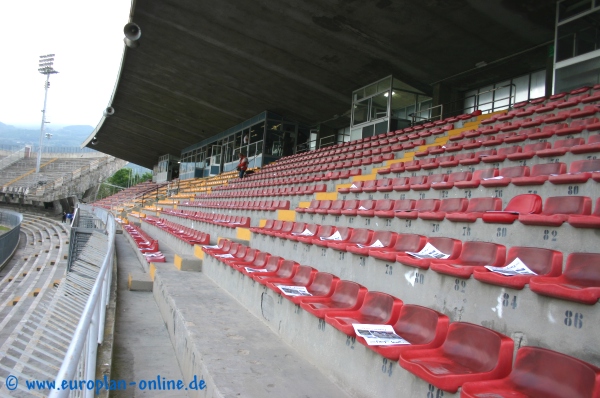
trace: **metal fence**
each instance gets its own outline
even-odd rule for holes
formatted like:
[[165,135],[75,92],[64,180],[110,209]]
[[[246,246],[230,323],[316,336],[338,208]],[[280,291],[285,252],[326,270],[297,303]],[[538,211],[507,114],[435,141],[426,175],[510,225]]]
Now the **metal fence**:
[[[105,210],[84,205],[80,205],[74,216],[71,233],[71,243],[67,279],[72,278],[78,279],[80,284],[86,285],[89,292],[82,313],[55,381],[60,386],[63,381],[78,380],[95,380],[96,360],[98,345],[103,342],[105,313],[109,300],[115,247],[114,242],[116,224],[113,216]],[[94,391],[82,391],[52,390],[49,396],[53,398],[72,396],[94,397]],[[105,245],[93,241],[98,239],[100,230],[104,238]]]
[[20,230],[20,226],[23,219],[22,214],[7,210],[0,210],[0,224],[7,227],[11,228],[11,230],[1,235],[0,236],[0,268],[4,266],[5,262],[10,258],[18,246]]

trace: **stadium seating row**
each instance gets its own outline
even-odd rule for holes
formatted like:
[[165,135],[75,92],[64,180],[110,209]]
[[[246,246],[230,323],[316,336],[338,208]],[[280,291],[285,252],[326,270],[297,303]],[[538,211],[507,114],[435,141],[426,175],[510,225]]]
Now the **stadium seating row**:
[[[554,374],[553,384],[555,391],[574,391],[591,396],[599,390],[600,369],[585,362],[554,351],[536,347],[523,347],[518,350],[515,365],[511,372],[514,343],[511,338],[487,328],[464,322],[450,322],[447,316],[431,309],[416,305],[404,304],[400,299],[385,293],[369,291],[363,286],[351,281],[341,280],[336,276],[239,244],[223,239],[218,245],[202,248],[206,254],[251,278],[256,282],[269,288],[349,336],[355,337],[357,341],[388,359],[399,361],[400,366],[431,384],[445,391],[455,392],[462,387],[461,396],[474,396],[480,392],[488,394],[498,391],[516,396],[520,393],[543,394],[549,388],[538,381]],[[365,325],[390,325],[394,332],[406,343],[388,346],[369,345],[362,334],[358,336],[354,324]],[[297,287],[304,287],[306,293],[287,295]],[[555,365],[551,361],[562,361],[558,367],[563,373],[557,373]],[[370,337],[374,335],[361,332]]]

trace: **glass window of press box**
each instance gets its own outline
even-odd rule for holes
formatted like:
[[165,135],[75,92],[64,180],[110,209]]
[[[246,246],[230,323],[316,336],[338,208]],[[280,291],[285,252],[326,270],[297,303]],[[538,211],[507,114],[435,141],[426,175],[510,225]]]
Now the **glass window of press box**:
[[464,113],[469,113],[476,110],[480,110],[485,113],[498,111],[507,109],[516,103],[541,97],[546,94],[546,70],[541,70],[536,72],[520,76],[484,86],[479,88],[467,91],[464,98]]
[[557,3],[557,13],[554,72],[554,93],[564,92],[583,86],[591,86],[600,83],[600,0],[565,0]]
[[395,78],[389,76],[378,81],[354,91],[352,98],[352,114],[349,140],[363,138],[406,127],[431,118],[431,112],[432,98],[422,92]]
[[296,153],[299,147],[307,144],[310,136],[309,127],[271,112],[265,111],[258,115],[226,130],[210,138],[182,150],[180,173],[181,179],[185,179],[212,176],[221,173],[235,170],[239,161],[240,151],[248,157],[249,168],[261,167],[282,157]]

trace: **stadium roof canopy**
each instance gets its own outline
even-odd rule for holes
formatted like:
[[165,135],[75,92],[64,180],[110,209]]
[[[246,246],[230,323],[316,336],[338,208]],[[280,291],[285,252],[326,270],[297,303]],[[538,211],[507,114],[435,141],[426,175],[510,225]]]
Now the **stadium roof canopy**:
[[[311,124],[328,121],[330,127],[347,127],[349,119],[335,116],[349,112],[353,90],[390,75],[428,94],[432,94],[434,85],[442,80],[460,88],[545,67],[548,61],[548,44],[554,40],[556,0],[218,0],[168,0],[160,1],[138,0],[133,2],[130,19],[142,28],[138,48],[125,48],[120,74],[112,99],[113,115],[102,119],[94,132],[84,144],[90,146],[93,135],[99,139],[93,148],[146,167],[152,167],[160,156],[166,154],[180,155],[181,149],[208,138],[265,110],[269,110],[292,119]],[[487,66],[475,68],[482,60]]]

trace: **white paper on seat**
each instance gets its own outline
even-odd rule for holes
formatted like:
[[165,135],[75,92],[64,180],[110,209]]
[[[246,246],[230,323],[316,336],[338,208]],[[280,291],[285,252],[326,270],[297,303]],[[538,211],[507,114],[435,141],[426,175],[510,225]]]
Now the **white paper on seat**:
[[292,235],[303,236],[314,236],[314,233],[311,232],[307,229],[306,228],[303,232],[299,233],[292,233]]
[[228,253],[226,254],[215,255],[215,257],[226,258],[231,258],[235,257],[231,254]]
[[281,291],[283,293],[288,296],[312,296],[312,294],[307,291],[306,287],[302,286],[291,286],[277,285],[277,286]]
[[370,210],[368,209],[363,206],[361,206],[357,209],[360,210]]
[[340,235],[339,231],[336,231],[334,234],[329,237],[321,237],[320,240],[342,240],[341,233]]
[[372,244],[368,246],[367,245],[357,244],[358,247],[363,248],[367,247],[372,248],[380,248],[385,246],[378,240]]
[[487,265],[484,267],[489,270],[506,276],[525,275],[538,275],[530,269],[517,257],[511,263],[504,267],[495,267]]
[[267,270],[265,269],[256,269],[248,267],[245,267],[245,269],[248,273],[259,272],[267,272]]
[[440,251],[428,242],[422,250],[417,253],[411,252],[406,252],[407,254],[420,259],[428,259],[432,258],[439,259],[447,259],[451,256]]
[[385,346],[390,345],[409,345],[410,343],[395,333],[394,329],[391,325],[369,324],[353,324],[356,335],[364,338],[368,345],[381,345]]
[[211,249],[218,249],[219,247],[218,245],[214,245],[210,246],[206,245],[207,246],[203,246],[204,248]]
[[352,188],[356,188],[358,187],[354,184],[353,184],[349,187]]
[[483,179],[484,181],[491,180],[497,180],[505,178],[502,176],[498,176],[496,177],[485,178]]

